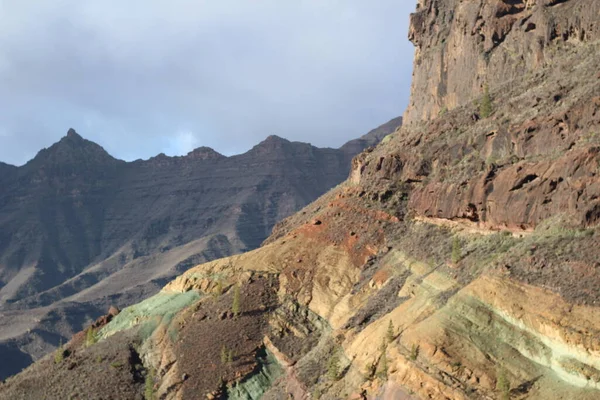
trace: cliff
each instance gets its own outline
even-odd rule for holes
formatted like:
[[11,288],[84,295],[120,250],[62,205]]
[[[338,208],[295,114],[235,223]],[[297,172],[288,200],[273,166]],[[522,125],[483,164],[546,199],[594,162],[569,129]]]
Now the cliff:
[[442,112],[462,106],[482,96],[486,83],[492,90],[514,86],[548,66],[557,65],[568,53],[557,51],[563,45],[570,46],[597,41],[600,37],[598,22],[600,3],[593,0],[582,1],[542,0],[419,0],[416,11],[411,17],[409,37],[416,47],[415,63],[410,104],[404,116],[405,123],[410,124],[420,120],[436,118]]

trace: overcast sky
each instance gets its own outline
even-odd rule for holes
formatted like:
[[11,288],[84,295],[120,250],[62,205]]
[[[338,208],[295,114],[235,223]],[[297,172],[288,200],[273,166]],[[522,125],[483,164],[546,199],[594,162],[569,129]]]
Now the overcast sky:
[[0,161],[20,165],[65,135],[71,126],[83,136],[100,144],[115,157],[128,160],[151,157],[161,152],[171,155],[184,154],[199,146],[209,146],[226,155],[244,152],[271,134],[320,146],[336,147],[403,113],[408,101],[414,47],[407,41],[408,17],[417,2],[406,0],[78,0],[0,0]]

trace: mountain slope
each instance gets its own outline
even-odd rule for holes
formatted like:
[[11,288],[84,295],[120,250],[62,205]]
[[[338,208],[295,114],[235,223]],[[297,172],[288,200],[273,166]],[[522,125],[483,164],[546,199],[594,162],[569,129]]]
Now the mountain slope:
[[[595,0],[533,1],[450,1],[422,0],[413,19],[413,32],[420,26],[431,36],[458,30],[466,34],[460,47],[451,41],[420,41],[411,103],[426,102],[408,113],[409,122],[382,144],[354,158],[350,179],[278,225],[260,249],[192,267],[148,300],[99,321],[87,331],[100,343],[82,346],[83,332],[67,345],[68,356],[56,362],[49,356],[0,386],[0,397],[23,399],[43,393],[50,398],[63,398],[68,393],[107,395],[120,383],[132,398],[201,399],[279,399],[283,398],[354,399],[563,399],[594,400],[600,398],[600,268],[597,249],[600,242],[600,83],[597,68],[600,63],[600,47],[597,28],[586,24],[588,12],[598,16]],[[531,49],[523,47],[511,57],[513,43],[528,43],[532,34],[544,44],[544,60],[519,78],[499,73],[487,97],[479,87],[469,95],[453,92],[487,71],[485,64],[471,70],[449,63],[448,75],[465,73],[444,93],[427,100],[421,86],[431,71],[420,62],[426,56],[438,61],[451,51],[456,55],[483,39],[476,28],[498,27],[492,48],[481,47],[483,62],[504,53],[507,64],[529,58]],[[121,351],[97,362],[107,347],[135,349],[135,355],[116,369],[110,366],[134,353]],[[462,96],[468,99],[433,115],[427,109]],[[542,21],[561,21],[548,43]],[[102,379],[108,389],[80,383]],[[462,19],[465,9],[472,18]],[[572,34],[581,28],[586,34]]]
[[82,138],[73,129],[66,136],[22,167],[10,169],[0,193],[0,354],[23,354],[25,361],[15,360],[0,367],[0,377],[17,372],[32,357],[40,357],[57,345],[61,337],[68,338],[86,323],[102,314],[111,305],[122,307],[140,301],[156,292],[167,282],[192,265],[256,248],[268,235],[276,222],[298,210],[342,181],[347,177],[354,151],[322,149],[272,136],[242,155],[226,157],[208,148],[199,148],[183,157],[160,156],[128,163],[114,159],[99,146]]

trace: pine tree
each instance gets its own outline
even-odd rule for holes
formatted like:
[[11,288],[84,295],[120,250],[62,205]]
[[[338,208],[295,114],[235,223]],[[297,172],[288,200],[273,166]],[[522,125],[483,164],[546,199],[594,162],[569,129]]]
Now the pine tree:
[[217,283],[214,294],[216,298],[222,295],[223,291],[223,284],[221,280],[220,279]]
[[327,373],[330,380],[335,381],[339,379],[340,360],[339,353],[338,349],[333,349],[333,353],[328,361],[327,369]]
[[411,347],[410,358],[411,361],[416,361],[418,357],[419,351],[419,346],[415,344],[414,343]]
[[496,388],[499,393],[500,391],[501,399],[504,400],[509,400],[510,398],[510,383],[507,378],[505,369],[500,369],[498,372],[497,377],[497,381]]
[[387,344],[385,339],[380,348],[381,352],[381,355],[378,367],[378,374],[377,374],[380,379],[385,380],[387,379],[388,370],[387,351]]
[[234,315],[234,317],[238,317],[240,313],[241,304],[240,293],[240,288],[238,284],[234,288],[233,302],[232,307],[232,311]]
[[222,364],[226,364],[228,360],[228,353],[225,345],[223,345],[221,349],[221,354],[220,356]]
[[392,343],[395,337],[395,329],[392,320],[390,319],[388,327],[386,334],[387,343]]
[[479,107],[480,115],[483,118],[488,118],[491,114],[493,110],[493,108],[491,98],[489,91],[489,86],[486,84],[484,87],[484,93]]
[[148,369],[146,374],[145,381],[145,385],[144,396],[145,400],[154,400],[155,396],[154,387],[155,384],[154,379],[154,372],[152,369]]
[[456,264],[457,263],[461,260],[462,256],[462,252],[460,240],[459,241],[458,237],[454,237],[452,245],[452,253],[451,255],[452,263]]

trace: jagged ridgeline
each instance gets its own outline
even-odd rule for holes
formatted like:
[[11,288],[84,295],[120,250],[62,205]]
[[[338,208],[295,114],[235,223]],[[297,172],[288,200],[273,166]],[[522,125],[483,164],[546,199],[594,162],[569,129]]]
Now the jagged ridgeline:
[[195,266],[165,286],[159,294],[95,325],[97,342],[86,347],[83,333],[62,347],[61,357],[48,356],[0,387],[0,398],[36,398],[35,387],[43,387],[47,398],[61,398],[63,382],[70,382],[69,391],[108,397],[118,389],[134,398],[245,399],[566,399],[600,399],[600,228],[600,84],[599,3],[594,0],[532,1],[430,1],[420,1],[412,20],[410,36],[417,47],[411,103],[403,127],[374,148],[354,158],[349,180],[277,225],[260,249]]

